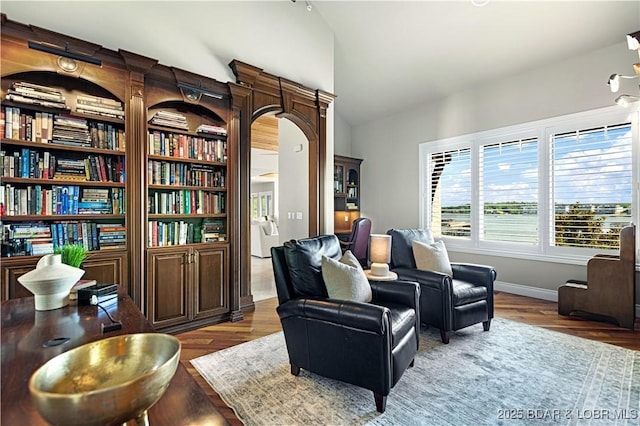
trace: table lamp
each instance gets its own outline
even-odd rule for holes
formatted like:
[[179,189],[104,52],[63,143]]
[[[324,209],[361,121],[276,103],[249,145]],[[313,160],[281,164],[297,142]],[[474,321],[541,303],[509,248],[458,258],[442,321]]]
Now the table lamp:
[[383,277],[389,275],[389,265],[391,254],[391,235],[379,234],[371,234],[370,239],[370,259],[372,263],[370,269],[372,275]]

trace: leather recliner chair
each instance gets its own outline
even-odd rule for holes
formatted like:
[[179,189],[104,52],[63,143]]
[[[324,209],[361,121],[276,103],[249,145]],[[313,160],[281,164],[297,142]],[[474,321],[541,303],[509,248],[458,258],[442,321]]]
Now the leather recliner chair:
[[334,234],[315,237],[285,242],[284,246],[272,247],[271,253],[279,304],[277,311],[283,328],[292,374],[297,376],[301,368],[317,374],[365,388],[373,391],[377,410],[384,413],[387,396],[407,368],[413,364],[419,341],[419,302],[420,288],[416,282],[397,281],[393,283],[371,282],[372,300],[369,304],[329,298],[322,276],[321,263],[322,255],[339,260],[342,254],[338,238]]
[[451,332],[482,322],[484,330],[488,331],[494,314],[493,287],[497,274],[494,268],[489,266],[473,264],[451,263],[453,278],[441,272],[417,270],[411,241],[415,240],[426,243],[433,243],[434,241],[430,230],[416,229],[392,229],[386,232],[392,236],[390,269],[397,273],[400,279],[416,281],[421,285],[420,310],[420,318],[423,324],[439,328],[443,343],[448,344]]

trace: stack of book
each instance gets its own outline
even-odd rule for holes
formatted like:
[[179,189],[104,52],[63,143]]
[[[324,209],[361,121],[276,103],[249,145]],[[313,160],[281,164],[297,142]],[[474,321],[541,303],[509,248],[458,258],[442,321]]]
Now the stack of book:
[[201,133],[225,136],[227,135],[227,130],[224,128],[219,126],[204,124],[200,124],[196,130],[196,132]]
[[76,99],[76,112],[97,115],[120,119],[124,119],[124,110],[121,102],[112,99],[95,96],[83,95],[79,94]]
[[167,111],[157,111],[154,115],[150,120],[151,124],[175,128],[183,129],[188,130],[188,124],[186,116],[180,114]]
[[106,188],[82,188],[82,195],[78,203],[78,214],[112,214],[113,211],[109,192],[110,190]]
[[65,145],[87,147],[91,147],[91,137],[88,125],[87,120],[69,115],[65,114],[58,114],[54,117],[52,143]]
[[100,249],[109,249],[126,248],[126,227],[118,223],[114,223],[108,224],[97,224],[99,245]]
[[41,255],[53,253],[54,249],[51,230],[49,225],[38,222],[29,222],[31,223],[12,224],[3,226],[3,241],[11,241],[13,246],[13,251],[10,255]]
[[60,91],[50,87],[24,82],[14,82],[7,92],[5,99],[16,102],[52,108],[68,109],[65,99]]
[[89,180],[89,176],[86,169],[84,160],[80,159],[73,159],[55,158],[54,177],[56,179],[68,180],[85,181]]
[[205,219],[202,224],[202,237],[201,241],[206,243],[207,242],[211,242],[226,241],[226,233],[224,220],[212,219]]

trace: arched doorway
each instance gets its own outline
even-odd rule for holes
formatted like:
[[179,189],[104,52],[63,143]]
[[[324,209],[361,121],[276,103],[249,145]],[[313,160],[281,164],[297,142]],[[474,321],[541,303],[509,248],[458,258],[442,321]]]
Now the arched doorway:
[[[240,138],[239,154],[240,166],[238,173],[240,192],[239,206],[240,214],[238,226],[240,239],[237,243],[240,252],[238,256],[231,257],[239,260],[239,264],[233,266],[238,273],[234,275],[239,282],[234,286],[234,290],[239,290],[239,295],[232,295],[234,302],[239,304],[240,311],[253,309],[250,281],[250,207],[249,203],[250,183],[250,144],[252,123],[262,115],[271,113],[280,118],[286,118],[300,130],[308,142],[308,231],[307,235],[316,235],[324,232],[325,224],[324,192],[326,171],[326,109],[335,96],[317,89],[311,89],[289,80],[266,73],[262,69],[234,60],[229,64],[235,75],[238,82],[230,85],[233,101],[235,130],[239,132]],[[239,314],[235,319],[242,319]]]
[[308,237],[308,141],[300,129],[287,119],[278,118],[271,114],[266,114],[256,119],[251,125],[251,144],[250,165],[251,177],[249,202],[251,221],[250,239],[251,255],[250,291],[254,302],[276,296],[275,285],[270,256],[270,248],[281,244],[286,240]]

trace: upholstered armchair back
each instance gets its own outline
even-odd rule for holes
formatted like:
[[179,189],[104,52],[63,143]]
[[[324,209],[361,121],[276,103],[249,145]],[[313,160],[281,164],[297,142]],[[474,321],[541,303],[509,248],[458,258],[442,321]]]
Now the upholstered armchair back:
[[391,247],[391,259],[390,268],[408,268],[415,269],[416,265],[413,254],[412,241],[416,240],[417,241],[430,244],[434,242],[434,239],[431,230],[419,229],[389,229],[387,234],[392,236]]
[[310,239],[291,240],[286,242],[280,247],[273,247],[271,251],[277,292],[280,303],[299,297],[328,298],[327,290],[322,276],[321,265],[322,255],[338,260],[342,254],[338,238],[334,235],[326,235]]

